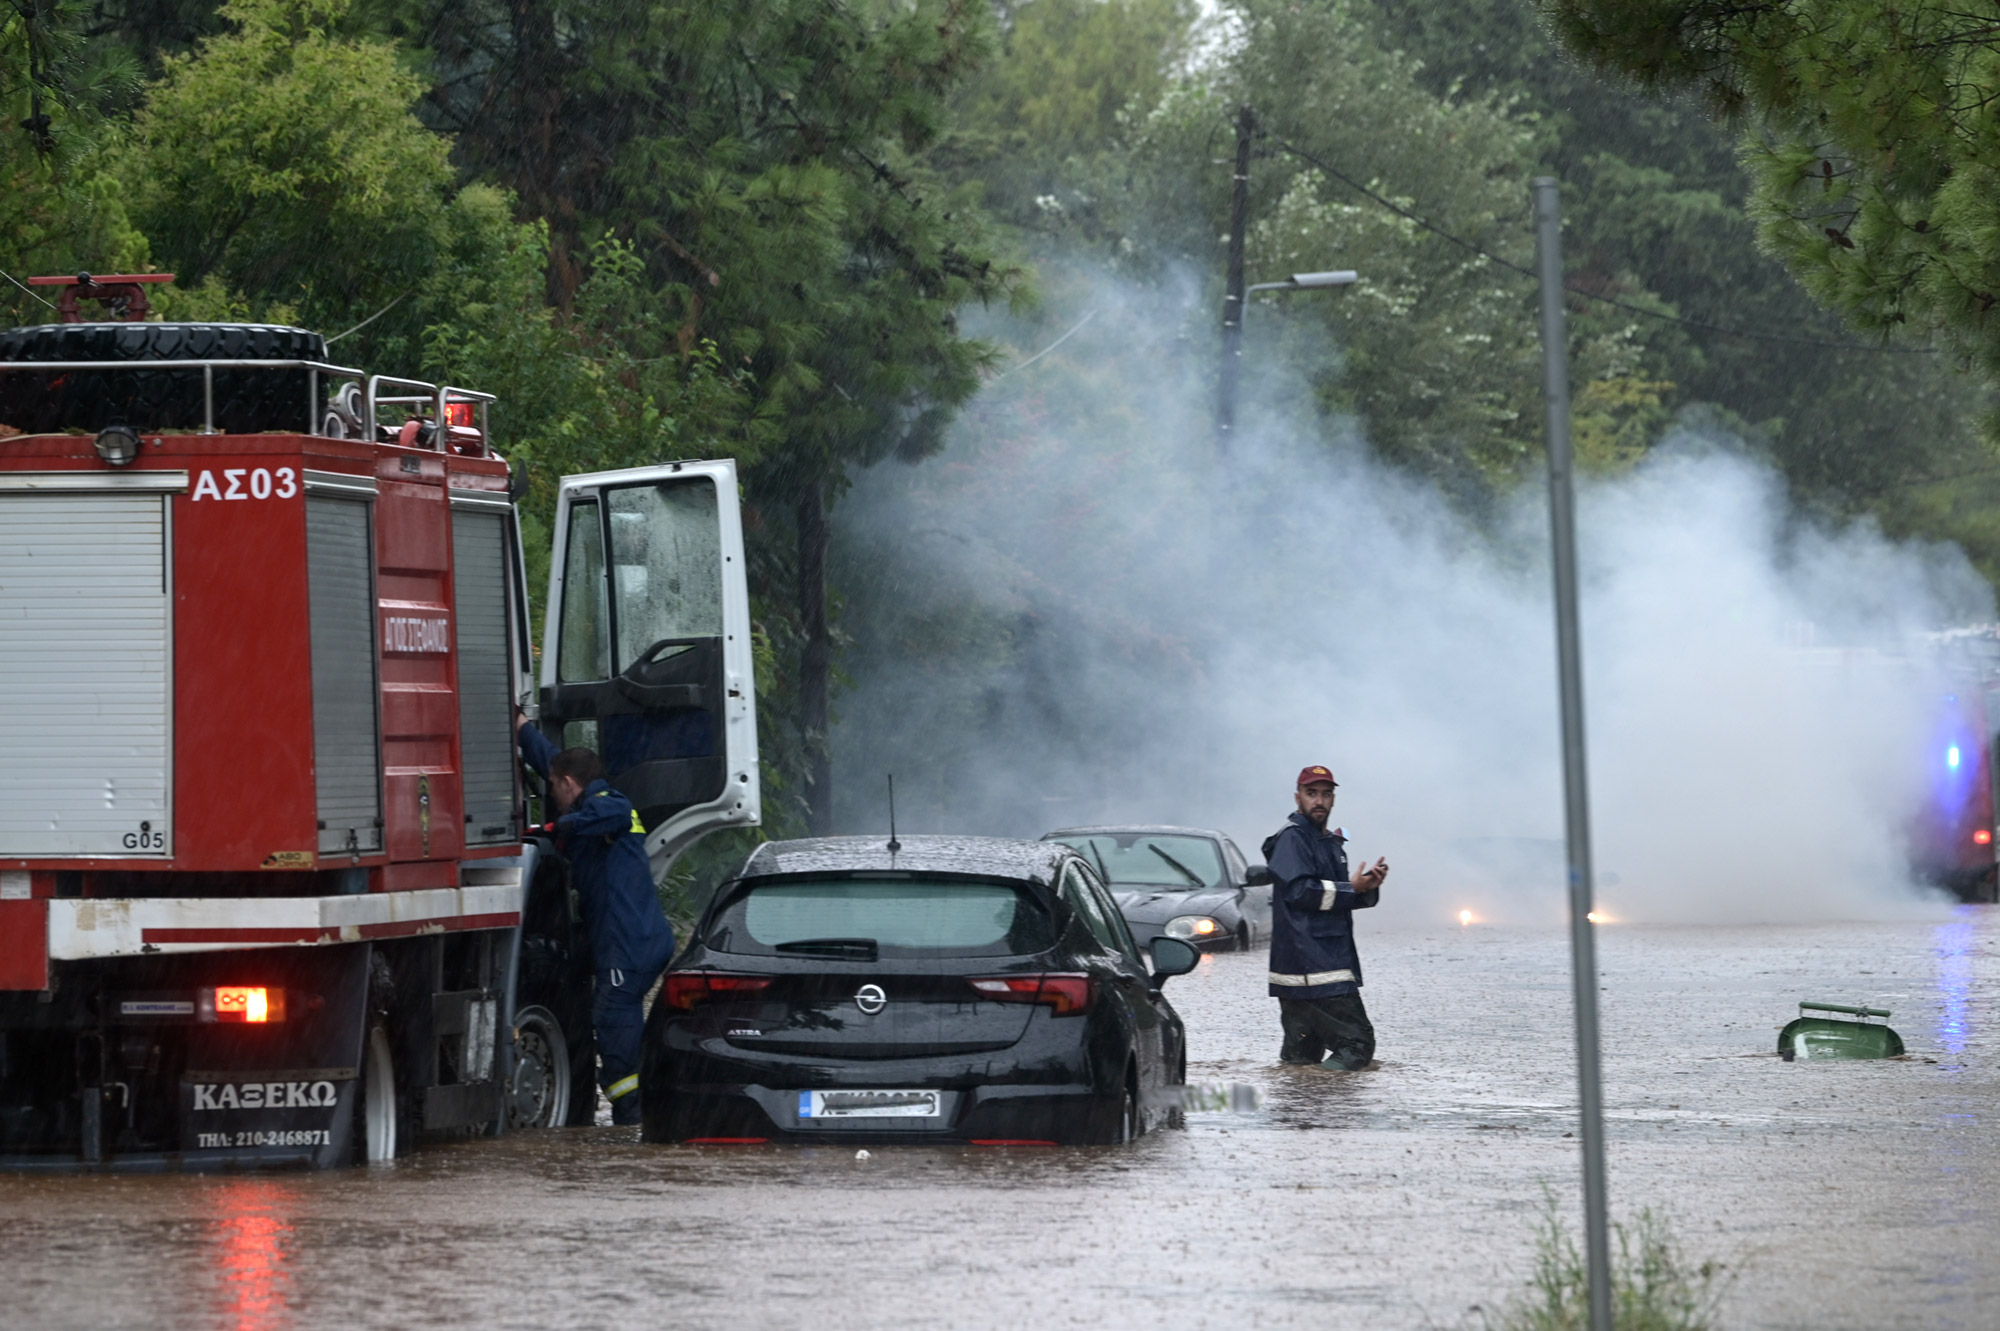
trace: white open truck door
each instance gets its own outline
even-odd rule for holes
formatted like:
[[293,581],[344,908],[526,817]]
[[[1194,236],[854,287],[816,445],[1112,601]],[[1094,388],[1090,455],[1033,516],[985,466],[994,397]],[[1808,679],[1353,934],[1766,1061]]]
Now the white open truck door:
[[560,483],[540,679],[540,727],[559,748],[586,744],[603,756],[609,783],[631,800],[643,824],[656,882],[691,843],[715,829],[757,825],[761,814],[750,612],[735,463],[690,462],[566,477]]

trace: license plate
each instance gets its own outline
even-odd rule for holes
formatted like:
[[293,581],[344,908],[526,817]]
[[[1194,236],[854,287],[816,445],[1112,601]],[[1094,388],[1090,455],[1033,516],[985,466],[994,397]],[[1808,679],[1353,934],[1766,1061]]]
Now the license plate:
[[799,1118],[823,1119],[876,1118],[916,1118],[935,1117],[940,1113],[941,1097],[937,1090],[853,1090],[849,1091],[801,1091],[799,1097]]

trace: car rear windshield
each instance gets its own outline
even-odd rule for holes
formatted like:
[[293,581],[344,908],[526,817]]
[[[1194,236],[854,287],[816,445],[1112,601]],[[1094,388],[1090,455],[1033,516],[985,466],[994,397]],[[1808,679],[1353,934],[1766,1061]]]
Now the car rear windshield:
[[1085,836],[1064,836],[1057,839],[1077,850],[1098,869],[1108,884],[1188,889],[1224,886],[1224,868],[1218,845],[1207,837],[1129,833],[1105,833]]
[[948,879],[855,877],[751,883],[726,903],[709,925],[704,942],[712,950],[742,954],[844,957],[866,960],[872,943],[874,957],[1027,955],[1048,949],[1056,937],[1047,909],[1023,886],[1002,882]]

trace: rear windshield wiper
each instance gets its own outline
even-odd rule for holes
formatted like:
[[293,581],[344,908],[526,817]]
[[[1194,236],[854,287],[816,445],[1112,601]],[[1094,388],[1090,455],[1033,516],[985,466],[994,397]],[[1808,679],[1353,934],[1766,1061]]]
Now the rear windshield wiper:
[[783,954],[816,956],[874,962],[878,959],[878,940],[863,938],[824,938],[796,940],[775,944],[773,951]]
[[1147,848],[1164,860],[1172,867],[1186,877],[1192,886],[1198,888],[1207,886],[1205,881],[1157,845],[1149,842]]

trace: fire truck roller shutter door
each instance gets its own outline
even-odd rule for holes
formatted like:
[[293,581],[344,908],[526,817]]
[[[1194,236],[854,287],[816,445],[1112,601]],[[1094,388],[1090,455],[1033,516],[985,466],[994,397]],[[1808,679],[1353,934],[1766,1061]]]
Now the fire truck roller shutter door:
[[308,495],[306,506],[319,853],[378,853],[382,846],[379,740],[371,506],[365,499]]
[[[52,493],[8,489],[0,472],[0,728],[12,756],[0,768],[0,856],[162,857],[170,853],[168,681],[170,626],[165,550],[167,501],[161,493],[121,493],[109,488]],[[94,474],[79,473],[78,486],[88,485]]]
[[467,846],[499,845],[515,840],[515,766],[509,677],[505,511],[454,497],[452,509],[454,601],[457,642],[460,733]]

